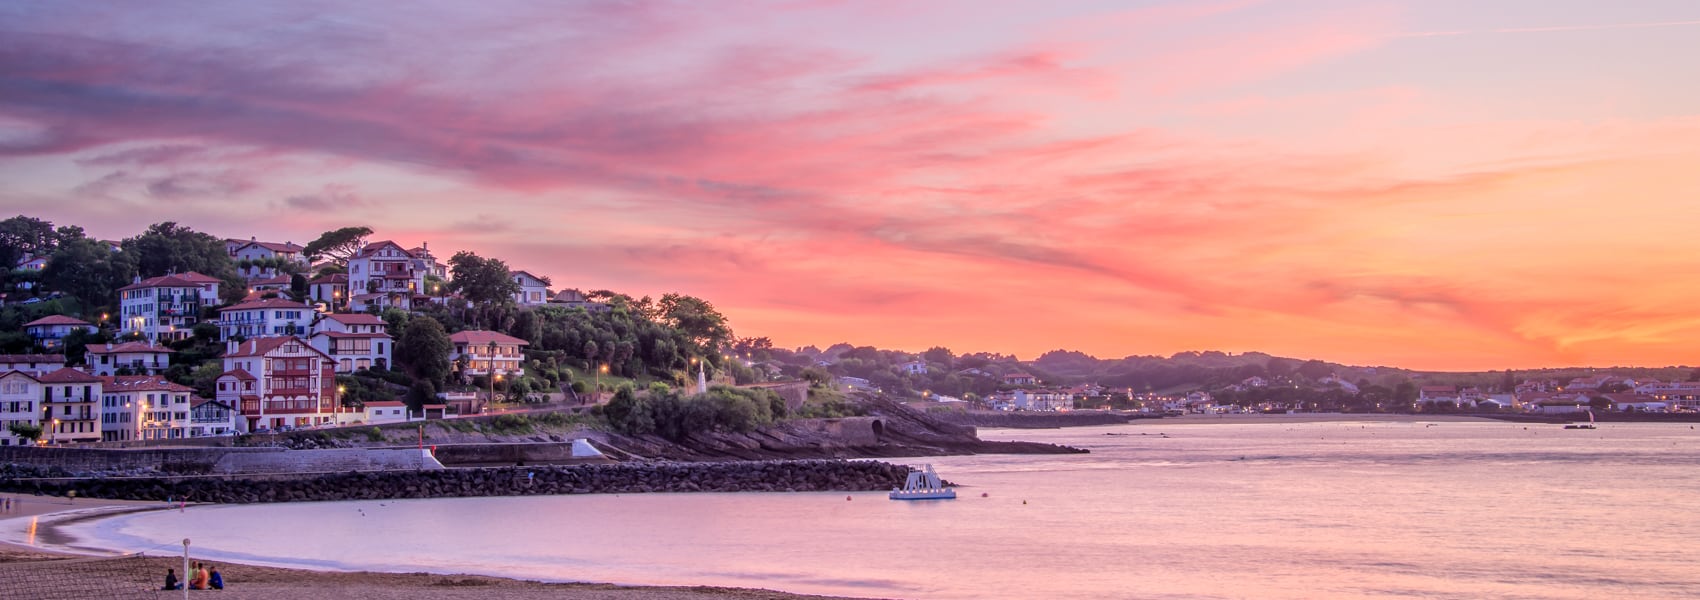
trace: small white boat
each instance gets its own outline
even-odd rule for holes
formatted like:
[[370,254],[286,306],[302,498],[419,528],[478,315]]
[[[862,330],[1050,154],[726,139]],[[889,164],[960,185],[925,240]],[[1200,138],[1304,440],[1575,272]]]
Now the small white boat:
[[955,489],[946,488],[939,477],[935,473],[931,464],[925,464],[923,470],[912,470],[908,475],[904,488],[891,490],[890,499],[897,500],[956,499]]
[[1589,418],[1589,423],[1585,424],[1568,424],[1563,427],[1566,429],[1597,429],[1594,414],[1591,410],[1587,411]]

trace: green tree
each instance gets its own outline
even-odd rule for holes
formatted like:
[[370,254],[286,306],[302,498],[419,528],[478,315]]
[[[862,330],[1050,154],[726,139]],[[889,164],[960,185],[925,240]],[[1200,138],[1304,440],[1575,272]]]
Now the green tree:
[[58,240],[55,229],[50,221],[20,215],[0,222],[0,269],[9,270],[25,256],[46,254],[52,251]]
[[348,260],[364,248],[366,238],[374,233],[370,228],[362,226],[346,227],[326,232],[303,248],[303,255],[310,260],[316,261],[322,258],[339,267],[346,267]]
[[705,354],[716,353],[732,339],[732,332],[725,316],[718,312],[711,303],[695,297],[671,293],[667,293],[661,299],[658,306],[662,322],[680,331],[697,346],[698,350]]
[[424,404],[437,402],[436,387],[432,382],[425,379],[416,379],[411,385],[404,400],[411,412],[420,410]]
[[449,261],[453,287],[464,297],[473,302],[486,305],[498,305],[512,302],[513,296],[520,292],[520,285],[514,280],[506,263],[496,258],[483,258],[471,252],[462,251],[455,254]]
[[62,339],[63,347],[67,365],[78,365],[85,364],[87,346],[91,344],[103,344],[109,340],[104,332],[89,333],[86,329],[76,329]]
[[932,347],[922,354],[922,359],[931,364],[941,364],[948,368],[952,366],[954,362],[954,354],[948,348],[942,347]]
[[431,382],[434,386],[443,382],[453,373],[449,355],[455,348],[439,322],[430,318],[417,318],[409,321],[405,330],[393,348],[394,358],[411,377]]
[[43,434],[42,426],[29,424],[21,421],[16,421],[8,425],[8,429],[12,434],[24,439],[33,444]]
[[129,283],[135,274],[135,269],[125,252],[112,252],[107,244],[85,237],[64,240],[53,253],[41,276],[44,287],[70,295],[92,311],[96,307],[114,305],[117,289]]
[[310,291],[308,280],[303,274],[297,273],[291,274],[290,295],[290,299],[297,302],[305,302],[309,299]]
[[226,302],[234,302],[246,295],[245,281],[238,275],[234,264],[225,249],[224,241],[217,237],[190,229],[169,221],[152,225],[141,235],[123,240],[122,244],[123,252],[134,258],[136,273],[142,277],[154,277],[168,274],[194,272],[218,278],[222,281],[221,299]]

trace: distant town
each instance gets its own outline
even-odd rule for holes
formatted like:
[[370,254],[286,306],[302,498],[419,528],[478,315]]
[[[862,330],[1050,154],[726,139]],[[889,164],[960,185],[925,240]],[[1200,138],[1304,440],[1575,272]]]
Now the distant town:
[[15,265],[5,277],[0,347],[0,445],[54,445],[180,439],[487,414],[496,403],[597,406],[617,387],[646,391],[690,388],[696,381],[738,384],[805,381],[820,389],[806,402],[754,411],[756,421],[780,418],[779,412],[826,416],[850,412],[841,395],[861,391],[896,397],[924,410],[1067,411],[1084,409],[1206,414],[1328,411],[1569,414],[1592,410],[1656,413],[1700,411],[1700,382],[1640,374],[1596,374],[1564,378],[1484,374],[1493,384],[1461,385],[1425,382],[1424,375],[1249,354],[1195,353],[1105,361],[1059,350],[1029,362],[991,353],[957,355],[942,347],[911,353],[840,344],[829,348],[775,349],[766,338],[736,338],[724,318],[706,301],[682,295],[636,298],[603,290],[555,289],[550,278],[464,251],[442,261],[422,239],[413,244],[378,238],[367,227],[338,228],[305,245],[257,237],[221,238],[164,222],[123,241],[91,239],[79,229],[21,216],[0,222],[0,257]]

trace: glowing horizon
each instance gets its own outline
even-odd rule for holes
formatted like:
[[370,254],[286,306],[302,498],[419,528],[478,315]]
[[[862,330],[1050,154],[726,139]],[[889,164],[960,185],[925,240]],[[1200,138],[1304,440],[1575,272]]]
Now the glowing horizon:
[[336,4],[15,2],[0,8],[0,211],[83,226],[99,237],[126,237],[167,219],[223,237],[305,242],[332,228],[363,224],[407,246],[428,242],[443,255],[463,248],[554,279],[557,288],[608,289],[640,296],[676,291],[712,301],[740,336],[767,336],[780,347],[849,343],[918,352],[932,346],[1033,357],[1060,348],[1107,358],[1215,350],[1429,370],[1692,365],[1700,313],[1691,307],[1700,260],[1683,242],[1700,222],[1700,84],[1668,65],[1700,49],[1700,9],[1673,0],[1632,3],[1431,1],[1277,3],[1247,0],[1017,4],[778,1],[707,5],[673,2]]

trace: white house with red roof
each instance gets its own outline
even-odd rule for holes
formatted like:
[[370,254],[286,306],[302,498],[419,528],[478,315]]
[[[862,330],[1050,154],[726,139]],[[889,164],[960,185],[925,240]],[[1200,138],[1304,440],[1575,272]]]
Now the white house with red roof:
[[224,372],[215,381],[215,399],[237,409],[237,430],[252,431],[260,428],[309,427],[337,422],[340,415],[333,359],[295,336],[270,336],[250,339],[242,342],[229,341],[222,360]]
[[912,360],[900,364],[899,369],[908,374],[926,374],[929,370],[927,363],[921,360]]
[[425,276],[434,272],[436,263],[424,245],[416,252],[407,250],[395,242],[386,240],[369,244],[348,260],[347,269],[350,310],[363,311],[372,306],[402,308],[410,311],[415,302],[426,299]]
[[43,388],[43,438],[49,444],[76,444],[102,441],[100,406],[103,379],[75,369],[59,369],[37,377]]
[[308,261],[302,253],[304,248],[291,242],[280,243],[259,241],[254,237],[248,241],[232,247],[234,240],[226,240],[226,247],[232,261],[238,263],[237,270],[247,280],[273,278],[283,273],[274,267],[252,264],[257,261],[266,261],[281,260],[297,264],[304,270],[308,265]]
[[190,437],[190,415],[195,389],[171,382],[161,376],[106,376],[103,384],[101,414],[102,441],[113,441],[177,439]]
[[132,284],[119,289],[120,309],[118,328],[124,334],[137,333],[150,340],[169,341],[183,339],[192,335],[191,329],[199,320],[201,308],[219,305],[219,279],[197,273],[190,272],[137,280]]
[[29,441],[11,432],[9,427],[15,424],[31,426],[40,426],[42,411],[40,403],[44,396],[42,385],[34,375],[25,372],[8,370],[0,373],[0,446],[29,445]]
[[364,403],[364,410],[366,414],[364,418],[364,423],[374,425],[405,422],[409,419],[405,403],[398,401],[374,401]]
[[364,313],[338,313],[323,315],[314,325],[314,332],[309,339],[312,346],[334,359],[337,373],[350,373],[362,369],[377,368],[388,369],[392,363],[393,339],[387,332],[387,324],[382,318]]
[[238,336],[249,338],[272,336],[306,335],[316,313],[312,308],[300,303],[278,298],[272,298],[242,303],[219,309],[220,318],[218,322],[222,338],[228,340]]
[[82,331],[92,334],[97,331],[96,326],[83,320],[61,315],[52,315],[26,323],[23,327],[24,331],[41,346],[48,349],[54,349],[62,346],[63,339],[75,331]]
[[65,368],[66,356],[62,354],[0,354],[0,372],[11,371],[15,370],[25,372],[34,376],[39,376],[45,373]]
[[308,283],[309,287],[309,297],[312,301],[325,303],[332,310],[342,310],[346,307],[349,300],[349,279],[347,273],[335,273],[311,279]]
[[1457,404],[1460,400],[1460,392],[1457,387],[1444,385],[1420,386],[1419,391],[1418,404],[1430,404],[1442,402],[1451,402]]
[[1037,382],[1036,378],[1029,374],[1017,371],[1003,375],[1002,380],[1003,384],[1008,385],[1035,385]]
[[151,341],[133,341],[115,344],[111,343],[88,346],[86,356],[87,370],[98,376],[116,376],[120,369],[126,369],[128,375],[160,375],[169,367],[173,350],[169,348]]
[[519,376],[524,374],[523,365],[524,357],[522,348],[530,344],[524,340],[496,332],[483,330],[470,330],[454,333],[449,336],[454,348],[449,357],[452,363],[458,365],[464,356],[466,365],[461,374],[468,377],[488,374],[492,369],[498,374],[509,376]]
[[533,306],[547,304],[551,298],[549,288],[551,281],[546,277],[538,276],[522,270],[520,271],[510,271],[510,275],[521,290],[512,297],[516,304],[522,306]]
[[286,292],[291,288],[292,276],[288,274],[281,274],[273,277],[251,279],[248,283],[248,287],[250,295],[262,295],[269,292],[282,293]]

